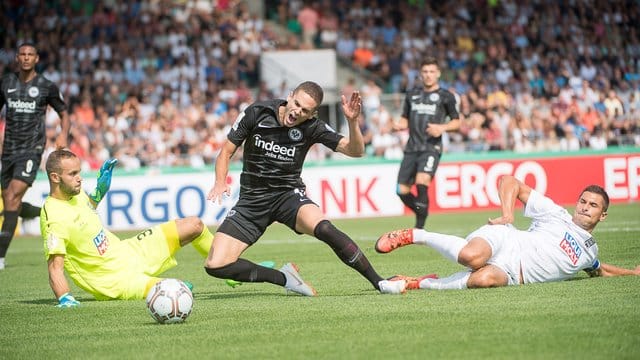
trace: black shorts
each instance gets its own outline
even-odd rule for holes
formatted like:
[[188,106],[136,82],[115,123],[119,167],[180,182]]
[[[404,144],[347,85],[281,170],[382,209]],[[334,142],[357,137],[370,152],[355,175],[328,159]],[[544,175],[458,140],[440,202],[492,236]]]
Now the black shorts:
[[241,196],[237,203],[229,212],[217,231],[227,234],[249,245],[254,244],[262,235],[268,226],[274,222],[279,222],[287,226],[297,233],[295,229],[297,213],[300,207],[307,204],[313,204],[317,206],[312,200],[307,197],[303,189],[294,189],[281,192],[276,192],[258,197]]
[[8,188],[9,184],[13,178],[23,181],[29,186],[31,186],[35,180],[38,172],[42,157],[42,153],[27,152],[29,153],[23,153],[5,156],[4,154],[2,157],[2,168],[0,177],[2,189]]
[[441,157],[441,152],[434,150],[429,150],[421,152],[406,152],[403,157],[398,175],[398,184],[411,185],[415,183],[416,174],[419,172],[423,172],[431,175],[432,179],[435,174]]

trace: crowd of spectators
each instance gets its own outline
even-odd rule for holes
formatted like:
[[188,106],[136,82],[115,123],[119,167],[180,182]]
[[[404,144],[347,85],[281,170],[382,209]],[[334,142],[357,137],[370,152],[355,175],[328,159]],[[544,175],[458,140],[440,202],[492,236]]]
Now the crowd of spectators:
[[420,61],[427,55],[436,56],[442,69],[441,85],[456,94],[463,123],[460,133],[450,134],[448,152],[511,150],[520,152],[539,151],[569,151],[584,148],[600,149],[620,145],[640,145],[640,36],[637,21],[640,17],[640,4],[636,1],[575,1],[531,0],[401,1],[397,2],[328,0],[314,1],[290,0],[279,1],[281,10],[275,15],[278,22],[308,38],[312,36],[314,47],[335,48],[341,60],[360,69],[376,82],[367,81],[360,89],[369,101],[366,126],[372,132],[371,153],[398,158],[407,134],[390,132],[392,120],[401,110],[401,98],[375,95],[386,93],[398,94],[421,84],[418,76]]
[[[0,4],[0,33],[4,42],[0,55],[0,74],[12,70],[17,45],[27,41],[37,44],[40,54],[39,71],[59,85],[69,105],[72,123],[70,148],[82,158],[85,169],[97,169],[105,158],[116,156],[125,168],[180,166],[199,167],[212,164],[230,125],[246,105],[256,100],[285,96],[289,89],[268,89],[260,80],[258,61],[262,52],[283,49],[335,48],[342,62],[361,70],[368,80],[360,84],[350,80],[343,89],[358,89],[364,94],[365,110],[362,122],[371,156],[399,157],[406,134],[391,132],[391,124],[399,111],[403,91],[417,84],[419,60],[427,54],[438,57],[443,70],[442,85],[458,95],[463,128],[448,139],[447,151],[513,150],[517,151],[595,149],[616,145],[640,145],[640,45],[637,22],[640,7],[636,1],[496,1],[470,0],[453,2],[352,0],[266,0],[267,17],[290,30],[289,35],[279,36],[264,18],[252,13],[244,0],[140,0],[136,1],[12,0]],[[48,134],[53,140],[57,124],[55,111],[47,119]]]

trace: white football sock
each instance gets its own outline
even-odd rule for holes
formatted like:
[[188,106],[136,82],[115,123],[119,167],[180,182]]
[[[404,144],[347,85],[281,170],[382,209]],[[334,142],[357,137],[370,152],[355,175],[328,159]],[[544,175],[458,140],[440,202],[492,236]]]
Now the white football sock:
[[414,229],[413,234],[413,242],[416,244],[421,244],[429,246],[437,251],[446,258],[457,263],[459,254],[462,249],[467,243],[466,239],[456,236],[430,232],[420,229]]
[[455,273],[445,278],[439,279],[435,279],[427,278],[422,280],[419,284],[421,289],[442,290],[465,289],[467,288],[467,282],[470,276],[471,272],[469,271],[465,271],[461,272]]

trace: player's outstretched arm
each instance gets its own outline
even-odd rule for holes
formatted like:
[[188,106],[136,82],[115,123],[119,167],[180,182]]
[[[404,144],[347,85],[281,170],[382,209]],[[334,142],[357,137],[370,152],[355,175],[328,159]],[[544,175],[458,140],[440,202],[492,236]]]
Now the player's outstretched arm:
[[218,202],[218,204],[222,204],[222,198],[223,194],[230,195],[230,188],[226,181],[227,176],[231,159],[237,148],[235,144],[228,140],[226,140],[216,160],[215,167],[215,182],[213,187],[209,190],[207,199],[211,201]]
[[49,284],[58,302],[58,307],[75,307],[81,304],[70,294],[70,288],[64,274],[64,255],[51,255],[48,260]]
[[364,155],[364,141],[358,122],[358,118],[362,110],[362,100],[358,91],[354,91],[348,101],[344,95],[341,96],[342,104],[342,110],[347,120],[349,128],[349,137],[341,139],[336,150],[337,151],[351,157],[360,157]]
[[628,269],[605,263],[601,263],[600,266],[599,271],[597,276],[608,277],[618,276],[633,275],[640,275],[640,264],[634,269]]
[[505,175],[500,178],[498,191],[500,200],[502,213],[501,217],[487,220],[489,224],[509,224],[513,223],[515,217],[514,214],[515,200],[519,200],[524,204],[526,204],[532,189],[530,187],[514,177],[510,175]]

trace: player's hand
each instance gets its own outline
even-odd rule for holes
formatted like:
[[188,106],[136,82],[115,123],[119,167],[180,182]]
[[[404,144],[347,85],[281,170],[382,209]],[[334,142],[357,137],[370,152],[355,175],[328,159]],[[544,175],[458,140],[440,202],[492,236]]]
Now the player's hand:
[[97,185],[93,192],[89,196],[96,204],[99,203],[109,190],[111,184],[112,174],[113,169],[116,164],[118,160],[114,158],[105,161],[100,169],[98,174]]
[[63,308],[76,307],[80,306],[80,302],[75,299],[71,294],[67,292],[67,293],[63,294],[58,300],[59,304],[55,307]]
[[488,219],[488,224],[493,225],[501,225],[512,224],[514,220],[513,216],[503,216],[496,218],[492,219]]
[[348,101],[344,95],[341,95],[342,109],[343,113],[348,121],[351,122],[357,121],[362,109],[362,100],[359,91],[354,91],[351,95]]
[[229,184],[216,182],[212,188],[210,190],[207,197],[208,200],[215,202],[217,201],[218,205],[222,203],[222,196],[224,195],[229,196],[230,194],[230,188]]
[[426,130],[427,134],[433,137],[440,137],[445,131],[445,125],[441,124],[428,124]]

